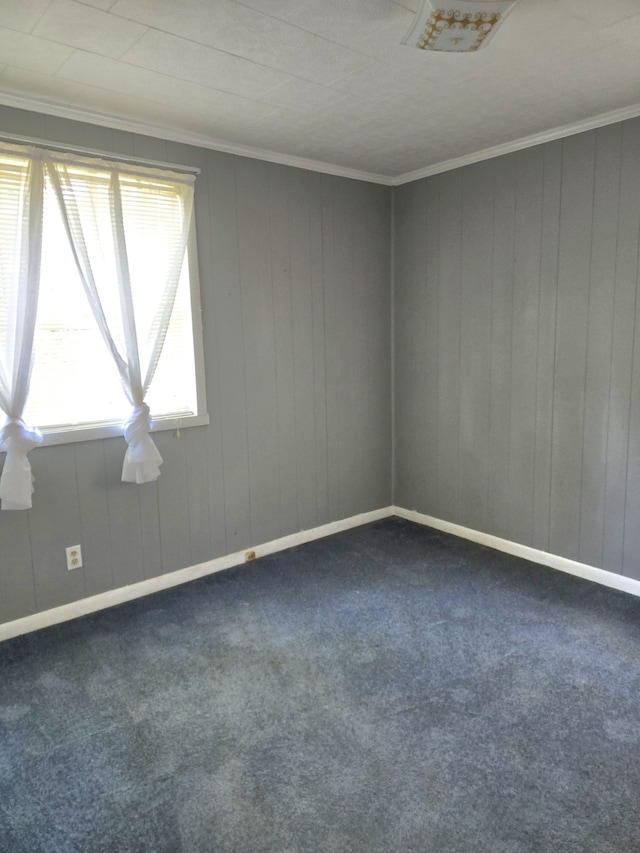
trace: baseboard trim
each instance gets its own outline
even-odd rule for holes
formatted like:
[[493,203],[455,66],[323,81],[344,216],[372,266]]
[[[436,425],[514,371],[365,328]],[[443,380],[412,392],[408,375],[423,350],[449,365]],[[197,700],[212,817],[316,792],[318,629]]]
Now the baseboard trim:
[[248,552],[254,552],[256,559],[394,515],[391,506],[334,521],[308,530],[303,530],[281,538],[247,548],[209,561],[116,589],[8,622],[0,625],[0,642],[15,637],[61,623],[192,581],[248,562]]
[[511,555],[518,557],[621,591],[640,597],[640,581],[524,545],[421,513],[396,506],[388,506],[380,509],[356,515],[293,534],[179,570],[18,619],[0,625],[0,642],[58,624],[195,580],[248,562],[248,552],[255,552],[256,559],[388,517],[395,516],[460,537]]
[[640,581],[586,564],[559,556],[492,535],[411,510],[393,506],[392,511],[393,515],[427,526],[530,561],[621,591],[640,597]]

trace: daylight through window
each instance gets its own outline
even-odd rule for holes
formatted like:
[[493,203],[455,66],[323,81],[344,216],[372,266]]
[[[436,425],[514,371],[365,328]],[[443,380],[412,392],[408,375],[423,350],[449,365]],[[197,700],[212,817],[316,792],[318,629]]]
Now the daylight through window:
[[0,405],[7,419],[0,435],[0,448],[7,451],[0,490],[4,508],[14,508],[5,488],[24,467],[28,450],[40,440],[34,427],[61,440],[107,434],[123,428],[128,446],[122,479],[140,483],[156,479],[162,461],[149,434],[150,421],[184,425],[205,418],[199,328],[194,332],[194,318],[199,321],[193,226],[193,175],[12,145],[0,146]]

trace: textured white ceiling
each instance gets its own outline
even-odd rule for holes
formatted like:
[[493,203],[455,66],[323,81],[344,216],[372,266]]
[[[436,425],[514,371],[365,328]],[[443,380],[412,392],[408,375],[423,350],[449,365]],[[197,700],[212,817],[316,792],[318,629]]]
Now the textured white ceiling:
[[215,147],[237,145],[270,152],[275,157],[299,157],[336,167],[392,178],[626,108],[632,113],[640,100],[640,0],[520,0],[488,46],[474,54],[447,54],[421,51],[401,44],[413,20],[419,0],[0,0],[0,102],[117,126],[139,125],[143,131],[178,139],[182,135]]

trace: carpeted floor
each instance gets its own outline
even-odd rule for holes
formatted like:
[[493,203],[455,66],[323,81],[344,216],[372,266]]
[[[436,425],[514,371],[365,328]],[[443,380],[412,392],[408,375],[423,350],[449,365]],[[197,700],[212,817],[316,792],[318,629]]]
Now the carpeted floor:
[[259,853],[397,853],[416,850],[431,853],[630,853],[640,850],[640,600],[392,518],[285,552],[192,584],[0,645],[0,850],[4,853],[147,853]]

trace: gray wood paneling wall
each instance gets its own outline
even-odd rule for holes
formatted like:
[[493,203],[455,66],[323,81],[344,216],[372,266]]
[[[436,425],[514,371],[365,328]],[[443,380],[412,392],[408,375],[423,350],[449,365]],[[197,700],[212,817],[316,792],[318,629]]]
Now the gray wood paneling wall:
[[[0,623],[391,503],[390,189],[0,106],[0,129],[13,134],[199,167],[196,207],[210,426],[155,434],[164,462],[159,483],[139,487],[119,482],[125,440],[113,439],[35,449],[30,455],[37,484],[31,512],[0,512]],[[395,504],[640,579],[640,300],[638,296],[640,213],[640,120],[632,120],[415,182],[394,190]],[[66,572],[64,546],[82,542],[85,569]]]
[[[29,137],[200,167],[196,190],[196,216],[202,297],[209,426],[155,434],[164,462],[159,482],[140,487],[119,482],[125,443],[121,438],[34,449],[30,455],[37,486],[32,511],[0,513],[0,623],[200,562],[298,531],[390,504],[390,189],[8,108],[0,107],[0,131]],[[64,547],[82,542],[84,569],[67,572]]]
[[395,196],[395,358],[396,504],[640,580],[640,300],[638,294],[640,211],[640,120],[632,120],[432,177],[397,189]]

